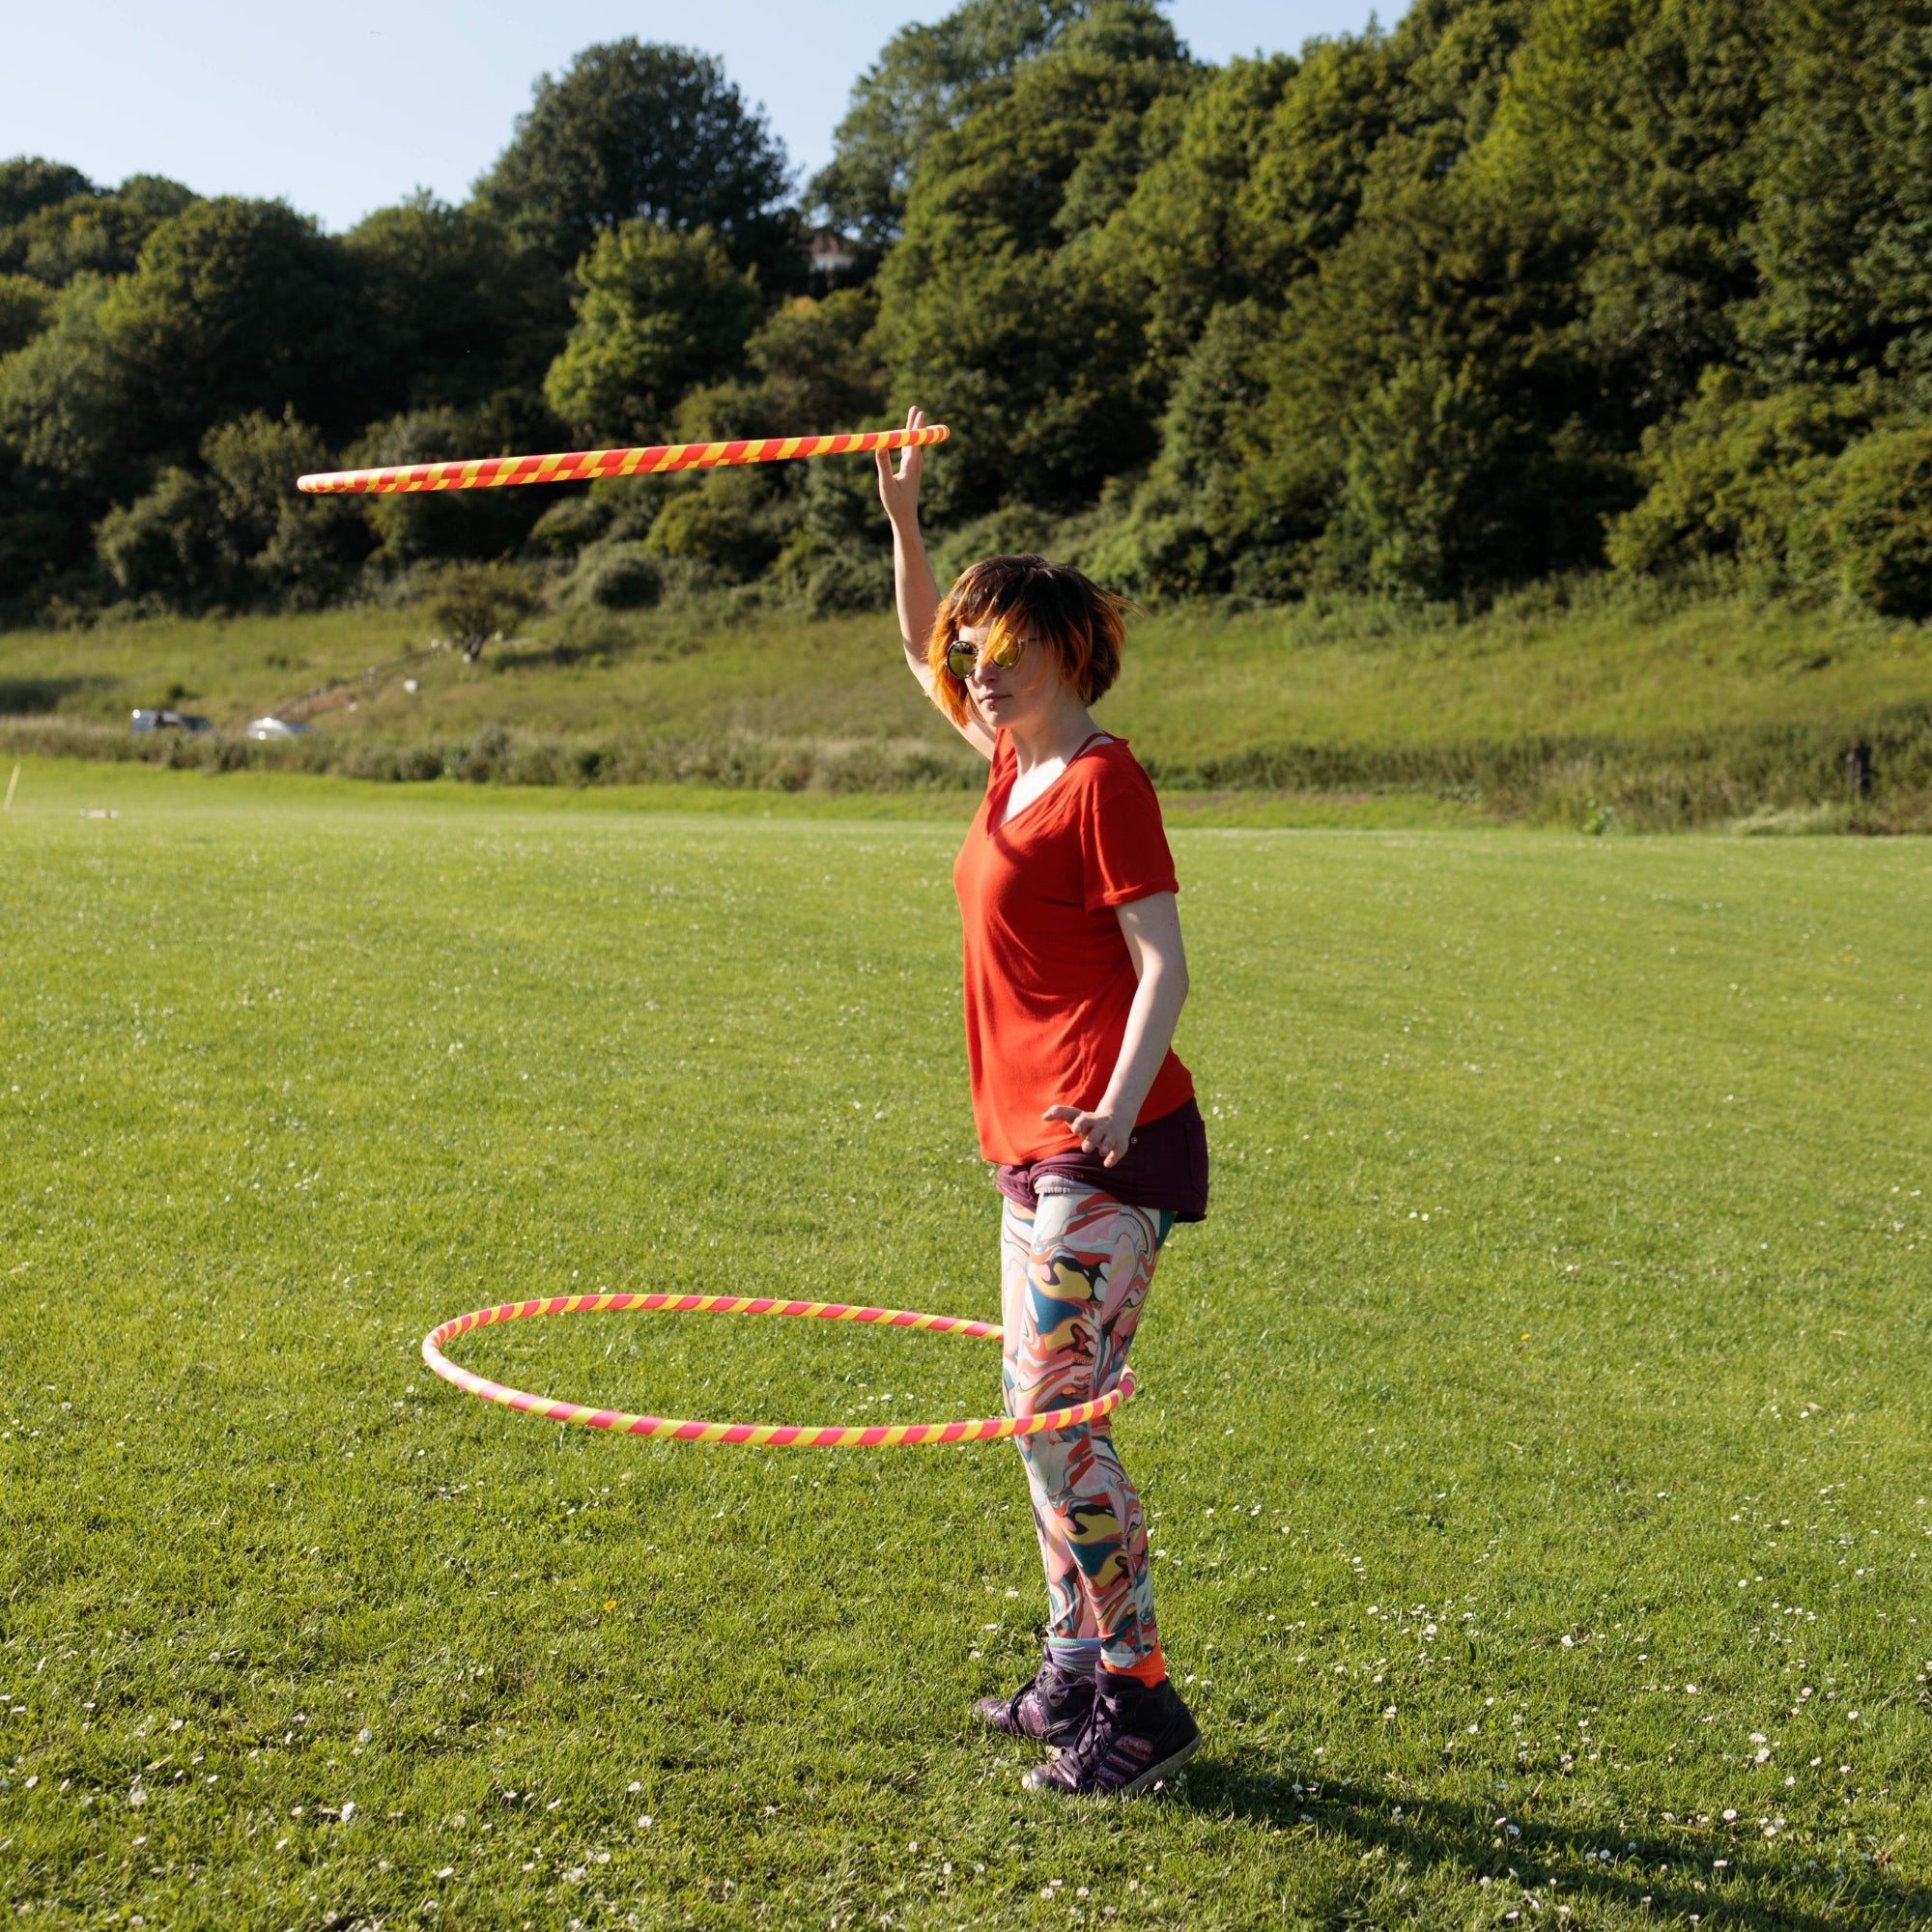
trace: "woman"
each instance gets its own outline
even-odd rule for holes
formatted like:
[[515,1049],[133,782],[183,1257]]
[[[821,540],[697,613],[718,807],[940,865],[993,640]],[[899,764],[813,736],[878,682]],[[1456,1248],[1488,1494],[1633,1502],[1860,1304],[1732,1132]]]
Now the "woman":
[[[1169,1046],[1188,984],[1172,862],[1152,786],[1125,745],[1095,726],[1088,709],[1116,678],[1122,633],[1120,604],[1075,571],[1030,556],[991,557],[965,572],[942,600],[923,548],[916,512],[923,452],[909,448],[896,469],[879,452],[879,493],[893,527],[898,611],[908,668],[990,769],[987,791],[953,869],[964,932],[966,1031],[975,1115],[983,1157],[997,1165],[1001,1195],[1005,1397],[1015,1417],[1080,1403],[1117,1386],[1161,1247],[1175,1222],[1206,1215],[1207,1140],[1189,1074]],[[1168,1678],[1155,1627],[1144,1512],[1102,1422],[1020,1437],[1050,1600],[1046,1652],[1034,1678],[1009,1697],[980,1701],[982,1720],[1059,1753],[1025,1776],[1028,1788],[1089,1796],[1136,1794],[1171,1775],[1199,1748],[1200,1730]]]

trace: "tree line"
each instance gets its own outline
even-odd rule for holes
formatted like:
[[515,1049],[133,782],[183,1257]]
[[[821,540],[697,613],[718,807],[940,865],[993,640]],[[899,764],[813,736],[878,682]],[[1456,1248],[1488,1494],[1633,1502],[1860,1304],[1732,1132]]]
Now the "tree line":
[[864,467],[819,463],[541,491],[363,499],[297,497],[299,470],[532,449],[885,425],[914,399],[955,431],[928,471],[943,556],[1048,548],[1137,595],[1282,601],[1330,588],[1465,600],[1548,575],[1601,568],[1853,598],[1904,617],[1932,613],[1932,0],[1417,0],[1400,25],[1216,66],[1195,61],[1151,0],[969,0],[938,24],[901,30],[856,84],[828,168],[797,193],[783,150],[712,58],[631,40],[589,48],[537,90],[498,159],[460,206],[417,196],[334,236],[280,202],[204,197],[154,176],[107,189],[42,158],[0,163],[0,600],[16,620],[404,596],[466,559],[563,602],[618,608],[709,587],[827,611],[879,605],[891,566]]

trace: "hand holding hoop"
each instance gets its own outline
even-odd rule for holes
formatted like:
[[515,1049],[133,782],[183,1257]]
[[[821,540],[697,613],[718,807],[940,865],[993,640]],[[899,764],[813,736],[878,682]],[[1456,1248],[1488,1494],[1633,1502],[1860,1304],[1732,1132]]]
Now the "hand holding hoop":
[[[890,521],[895,526],[903,523],[917,528],[919,493],[923,462],[922,443],[909,441],[905,444],[895,472],[888,449],[882,445],[875,453],[880,499]],[[905,434],[913,437],[926,430],[923,411],[916,406],[908,410]]]

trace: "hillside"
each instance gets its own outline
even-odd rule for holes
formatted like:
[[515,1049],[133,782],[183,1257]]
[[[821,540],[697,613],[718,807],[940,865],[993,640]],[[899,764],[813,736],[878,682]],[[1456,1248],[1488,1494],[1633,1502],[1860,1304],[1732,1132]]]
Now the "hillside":
[[[1738,599],[1682,602],[1589,581],[1563,601],[1544,591],[1461,623],[1448,612],[1354,598],[1228,616],[1200,610],[1147,615],[1136,626],[1122,680],[1099,715],[1137,748],[1169,793],[1397,795],[1455,802],[1503,818],[1659,828],[1812,809],[1820,825],[1921,826],[1932,790],[1932,627],[1889,623],[1841,605],[1811,611]],[[691,608],[584,620],[551,619],[472,666],[433,642],[420,611],[374,609],[0,634],[0,743],[17,750],[235,763],[246,721],[325,686],[312,738],[246,753],[253,761],[379,777],[462,775],[538,782],[663,780],[849,790],[966,787],[978,782],[972,761],[903,674],[890,617],[800,618]],[[125,727],[130,709],[166,703],[209,716],[224,742],[132,740]],[[1875,784],[1855,810],[1845,808],[1844,753],[1861,741],[1875,749]],[[414,650],[424,654],[371,681],[362,674]]]

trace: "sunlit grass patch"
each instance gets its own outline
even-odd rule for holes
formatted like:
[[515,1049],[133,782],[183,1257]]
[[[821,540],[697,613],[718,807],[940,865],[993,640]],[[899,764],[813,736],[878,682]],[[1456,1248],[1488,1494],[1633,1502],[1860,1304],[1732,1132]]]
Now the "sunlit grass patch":
[[[0,1871],[21,1923],[612,1925],[1303,1924],[1901,1924],[1926,1897],[1927,1481],[1924,1475],[1928,871],[1914,842],[1535,838],[1176,827],[1196,989],[1182,1031],[1216,1149],[1213,1216],[1173,1237],[1135,1354],[1145,1386],[1118,1432],[1149,1503],[1164,1641],[1209,1735],[1181,1790],[1129,1808],[1065,1814],[1018,1792],[1022,1755],[974,1730],[970,1702],[1030,1669],[1041,1609],[1025,1490],[1009,1451],[712,1452],[605,1437],[491,1409],[435,1381],[415,1352],[434,1322],[494,1299],[603,1286],[836,1298],[990,1315],[996,1202],[972,1147],[958,1028],[952,824],[845,816],[860,801],[742,797],[700,814],[578,795],[32,765],[0,827]],[[599,1314],[464,1337],[469,1366],[572,1398],[748,1420],[937,1419],[998,1403],[990,1344],[726,1318]]]

